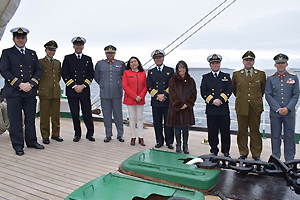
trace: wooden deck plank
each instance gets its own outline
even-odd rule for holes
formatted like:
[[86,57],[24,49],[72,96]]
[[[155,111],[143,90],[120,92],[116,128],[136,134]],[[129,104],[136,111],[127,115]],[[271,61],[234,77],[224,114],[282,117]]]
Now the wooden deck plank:
[[[70,179],[62,177],[60,177],[54,174],[52,175],[51,173],[45,172],[42,170],[38,169],[38,167],[34,168],[34,166],[27,166],[25,164],[27,163],[21,164],[16,164],[8,168],[13,171],[18,171],[18,170],[27,175],[32,176],[36,178],[41,180],[42,182],[47,181],[54,184],[59,184],[64,185],[65,189],[68,188],[73,188],[74,185],[78,186],[82,185],[85,182],[77,182],[74,184],[73,185],[73,180],[71,184],[70,181]],[[14,164],[12,162],[6,161],[7,162],[10,164]]]
[[[117,173],[118,167],[124,160],[133,154],[143,150],[152,148],[155,144],[155,140],[154,131],[152,127],[145,129],[144,139],[147,146],[144,147],[138,144],[134,146],[130,146],[130,132],[129,127],[124,126],[124,133],[125,143],[120,143],[113,135],[113,140],[108,143],[102,142],[105,136],[103,122],[95,122],[95,135],[96,142],[90,142],[84,138],[86,130],[82,122],[82,138],[77,144],[72,141],[74,133],[73,127],[71,119],[61,119],[61,135],[64,139],[63,143],[51,140],[49,145],[45,145],[45,150],[38,150],[24,147],[25,156],[16,156],[11,145],[9,135],[6,133],[0,135],[0,147],[1,151],[0,158],[0,198],[7,199],[64,199],[72,192],[84,184],[98,177],[106,174],[110,172]],[[190,153],[194,155],[201,155],[209,153],[209,145],[202,144],[203,139],[207,137],[207,133],[203,132],[190,131],[189,144]],[[262,158],[266,162],[271,152],[271,146],[270,139],[263,140],[264,145],[263,149]],[[234,159],[239,156],[236,140],[236,136],[232,135],[231,155]],[[41,143],[41,137],[39,131],[39,120],[37,117],[36,124],[38,141]],[[206,199],[219,199],[218,197],[206,196]],[[165,145],[160,150],[173,151],[176,150],[169,150]],[[113,132],[115,136],[116,130],[113,124]],[[298,151],[300,147],[296,145]],[[295,158],[300,158],[297,154]]]
[[11,194],[15,194],[17,196],[25,199],[32,200],[47,199],[43,197],[44,195],[42,194],[37,195],[32,193],[37,192],[32,189],[31,188],[20,185],[18,183],[4,179],[0,177],[0,186],[1,190],[2,190],[6,191]]
[[38,178],[30,176],[23,172],[14,171],[9,169],[2,169],[3,177],[9,180],[15,180],[19,183],[23,184],[24,185],[30,184],[32,187],[36,188],[40,188],[40,190],[44,191],[58,197],[61,196],[65,195],[73,191],[71,189],[67,190],[67,188],[56,184],[51,183],[47,181],[44,181]]
[[6,191],[2,189],[0,189],[0,199],[3,200],[18,199],[25,199],[19,196],[17,196]]

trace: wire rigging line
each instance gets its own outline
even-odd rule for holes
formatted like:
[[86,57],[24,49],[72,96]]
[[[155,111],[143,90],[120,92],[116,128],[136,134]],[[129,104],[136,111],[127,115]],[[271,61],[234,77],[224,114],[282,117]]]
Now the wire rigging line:
[[[176,49],[177,48],[194,35],[214,19],[228,8],[234,3],[238,0],[234,0],[215,15],[211,18],[205,23],[195,31],[186,38],[172,49],[164,56],[166,56]],[[205,18],[213,12],[219,7],[227,1],[228,0],[226,0],[223,2],[207,15],[194,25],[193,27]],[[193,28],[191,28],[186,31],[186,32],[176,39],[176,41],[185,34],[190,30]],[[156,64],[152,64],[150,67],[148,67],[146,71],[148,71],[151,67],[155,65]],[[175,42],[174,40],[172,43],[167,46],[164,50],[168,47]],[[151,58],[149,61],[144,64],[144,66],[152,60]]]
[[[173,44],[177,41],[187,33],[201,22],[210,15],[221,6],[226,2],[229,0],[224,0],[224,1],[212,10],[206,15],[197,22],[183,33],[168,45],[162,50],[164,50],[171,46]],[[152,58],[146,62],[143,66],[144,66],[149,63],[152,59]]]

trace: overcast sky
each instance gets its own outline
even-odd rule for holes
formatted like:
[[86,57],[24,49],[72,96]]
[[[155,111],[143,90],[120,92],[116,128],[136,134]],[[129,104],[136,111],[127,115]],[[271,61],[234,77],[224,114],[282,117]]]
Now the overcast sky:
[[[59,44],[55,57],[62,61],[65,55],[74,52],[71,39],[76,36],[82,36],[86,38],[87,42],[83,53],[92,57],[94,64],[99,60],[105,58],[103,49],[106,45],[111,44],[117,47],[116,59],[126,61],[132,56],[137,56],[143,64],[150,59],[151,52],[157,48],[162,49],[222,2],[223,0],[115,0],[108,1],[95,0],[22,0],[18,9],[8,25],[0,43],[0,50],[13,46],[12,37],[10,29],[15,27],[22,26],[30,30],[28,37],[27,47],[36,51],[41,59],[45,54],[43,45],[48,41],[53,39]],[[255,67],[261,69],[274,68],[273,57],[279,53],[286,53],[290,58],[289,67],[300,68],[300,0],[237,0],[234,4],[173,52],[165,58],[165,64],[174,67],[179,60],[185,60],[190,67],[209,67],[206,59],[209,54],[217,53],[223,56],[222,67],[238,69],[242,68],[241,57],[247,50],[252,50],[257,56]],[[189,33],[191,33],[207,21],[205,20]],[[233,0],[227,1],[226,5]]]

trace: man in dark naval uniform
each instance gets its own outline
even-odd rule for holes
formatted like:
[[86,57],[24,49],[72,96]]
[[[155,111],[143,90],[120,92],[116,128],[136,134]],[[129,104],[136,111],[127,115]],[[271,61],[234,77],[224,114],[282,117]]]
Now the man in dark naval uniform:
[[[164,143],[164,139],[169,149],[173,149],[174,135],[174,131],[173,127],[169,127],[166,125],[168,112],[169,108],[169,81],[171,77],[172,77],[174,73],[174,68],[168,67],[163,64],[165,53],[163,50],[158,49],[153,51],[151,55],[156,65],[155,67],[148,71],[147,79],[147,83],[148,91],[151,96],[151,102],[153,119],[156,139],[156,143],[155,148],[160,148]],[[164,125],[165,139],[162,133],[163,130],[162,119],[164,116]]]
[[94,132],[94,126],[92,118],[91,108],[91,104],[90,95],[91,95],[90,88],[91,83],[94,77],[94,73],[92,60],[89,56],[82,54],[82,50],[84,49],[84,45],[86,41],[84,37],[74,37],[71,41],[75,50],[75,53],[65,56],[62,66],[62,76],[64,81],[66,85],[66,93],[73,121],[75,133],[73,140],[74,142],[78,142],[81,138],[81,130],[79,116],[79,102],[81,107],[84,122],[87,128],[86,139],[93,142],[95,140],[93,136]]
[[272,74],[268,76],[266,83],[265,92],[266,99],[270,107],[271,135],[272,155],[279,159],[280,159],[281,155],[281,142],[282,128],[283,126],[284,138],[284,155],[285,161],[293,160],[295,156],[296,151],[295,142],[295,118],[296,110],[295,108],[299,98],[299,81],[297,75],[293,73],[286,71],[288,57],[284,54],[279,54],[274,57],[275,65],[277,72]]
[[98,61],[95,67],[95,80],[99,85],[100,89],[101,107],[103,112],[104,120],[103,118],[104,123],[106,136],[103,142],[108,143],[112,138],[112,115],[113,113],[114,122],[117,129],[117,138],[119,142],[124,142],[123,133],[123,122],[122,101],[123,91],[122,86],[122,82],[123,72],[125,71],[125,67],[124,62],[119,60],[115,59],[116,49],[113,45],[109,45],[104,48],[105,54],[107,59],[105,59]]
[[229,151],[230,149],[230,118],[229,111],[228,100],[232,93],[232,84],[231,79],[229,74],[220,71],[220,67],[222,59],[222,56],[217,54],[211,54],[207,59],[209,63],[212,70],[210,73],[203,75],[203,76],[200,88],[202,98],[205,100],[206,104],[207,124],[208,128],[208,140],[211,148],[210,152],[217,156],[219,149],[218,147],[219,141],[218,137],[219,129],[221,134],[221,151],[225,157],[230,157]]
[[13,34],[13,39],[15,46],[11,48],[3,50],[0,62],[1,75],[5,78],[5,85],[2,94],[7,98],[7,110],[10,123],[10,129],[9,129],[12,145],[17,155],[25,155],[23,150],[24,146],[23,128],[22,111],[25,113],[25,140],[27,147],[39,149],[44,149],[44,146],[37,143],[35,124],[36,104],[37,87],[42,73],[40,64],[35,51],[29,49],[25,47],[27,40],[28,29],[18,27],[11,30]]

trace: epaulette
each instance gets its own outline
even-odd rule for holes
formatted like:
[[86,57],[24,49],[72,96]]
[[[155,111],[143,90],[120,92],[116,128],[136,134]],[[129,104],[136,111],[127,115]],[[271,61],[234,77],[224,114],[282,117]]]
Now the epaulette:
[[289,72],[288,71],[289,74],[295,76],[297,74]]
[[274,76],[276,74],[274,73],[268,76],[269,77]]

